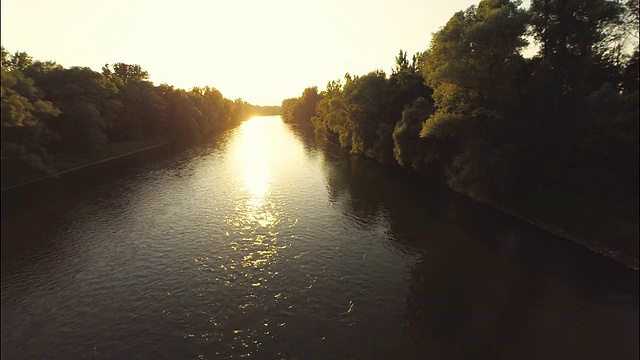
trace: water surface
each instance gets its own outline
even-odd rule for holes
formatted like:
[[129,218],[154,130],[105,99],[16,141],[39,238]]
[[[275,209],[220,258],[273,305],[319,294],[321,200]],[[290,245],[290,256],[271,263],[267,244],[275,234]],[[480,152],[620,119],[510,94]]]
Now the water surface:
[[79,179],[60,179],[62,184],[42,191],[40,200],[2,213],[2,359],[80,358],[101,359],[190,359],[249,358],[317,359],[338,358],[397,358],[638,359],[638,273],[507,216],[450,193],[447,189],[344,153],[282,123],[279,117],[258,117],[204,145],[170,151],[122,169],[92,175],[90,185]]

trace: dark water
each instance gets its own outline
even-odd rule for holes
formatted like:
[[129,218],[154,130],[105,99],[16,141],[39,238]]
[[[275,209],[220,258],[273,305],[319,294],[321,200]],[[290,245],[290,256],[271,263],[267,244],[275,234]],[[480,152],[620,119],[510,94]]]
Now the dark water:
[[89,185],[77,179],[63,179],[36,203],[2,211],[2,359],[217,359],[221,358],[308,359],[350,358],[365,359],[425,358],[434,359],[501,358],[524,359],[638,359],[638,273],[502,214],[451,194],[448,190],[318,144],[283,124],[278,117],[255,118],[206,146],[173,151],[125,168],[92,175]]

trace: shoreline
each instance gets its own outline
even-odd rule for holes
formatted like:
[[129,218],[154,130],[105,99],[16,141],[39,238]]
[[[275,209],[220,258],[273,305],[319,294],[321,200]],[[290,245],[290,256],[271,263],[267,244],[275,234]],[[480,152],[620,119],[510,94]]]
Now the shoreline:
[[[636,271],[640,271],[639,261],[637,257],[630,256],[609,247],[599,242],[575,234],[563,229],[563,228],[549,223],[512,208],[499,204],[489,202],[453,189],[445,184],[440,184],[451,191],[480,204],[487,206],[506,214],[559,237],[572,242],[589,250],[613,260],[623,265],[628,268]],[[40,177],[7,187],[0,190],[2,194],[7,192],[14,191],[29,185],[48,180],[54,180],[64,175],[95,166],[127,157],[167,145],[171,143],[167,141],[139,149],[85,164],[61,171],[54,174]],[[404,173],[416,175],[419,177],[425,177],[416,172],[400,168]],[[345,150],[339,147],[340,152]],[[384,164],[378,164],[385,167]]]
[[382,164],[374,159],[361,154],[353,154],[343,148],[338,144],[326,139],[322,141],[334,146],[340,151],[365,159],[369,160],[387,169],[392,168],[396,168],[402,173],[436,183],[461,196],[469,200],[488,207],[520,220],[530,225],[578,245],[590,251],[610,259],[634,271],[640,271],[639,256],[630,256],[618,250],[614,250],[608,246],[600,242],[577,235],[558,226],[552,224],[513,208],[499,204],[486,201],[465,193],[455,190],[446,184],[429,178],[425,174],[397,165]]
[[25,186],[34,184],[43,181],[57,179],[61,176],[94,166],[109,162],[130,156],[170,144],[168,141],[146,147],[136,150],[127,152],[119,155],[113,156],[100,160],[87,163],[83,165],[77,166],[61,171],[54,173],[56,174],[47,175],[26,181],[3,188],[0,191],[2,193],[19,189]]
[[453,191],[474,201],[497,210],[525,222],[530,225],[534,226],[585,248],[595,253],[599,254],[615,261],[634,271],[640,271],[638,258],[627,255],[619,251],[614,250],[607,246],[599,242],[588,239],[565,230],[560,227],[548,223],[535,217],[526,215],[521,212],[499,204],[495,204],[487,202],[466,194],[458,192],[448,187]]

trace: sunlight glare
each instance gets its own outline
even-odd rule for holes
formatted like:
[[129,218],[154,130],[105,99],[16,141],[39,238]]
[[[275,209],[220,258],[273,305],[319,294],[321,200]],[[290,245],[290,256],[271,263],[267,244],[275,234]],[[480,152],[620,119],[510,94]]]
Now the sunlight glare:
[[251,197],[248,203],[253,206],[257,207],[263,204],[267,193],[270,187],[271,177],[269,169],[269,148],[268,125],[263,117],[255,117],[242,124],[241,130],[242,132],[241,151],[240,153],[244,186],[244,190],[248,192]]

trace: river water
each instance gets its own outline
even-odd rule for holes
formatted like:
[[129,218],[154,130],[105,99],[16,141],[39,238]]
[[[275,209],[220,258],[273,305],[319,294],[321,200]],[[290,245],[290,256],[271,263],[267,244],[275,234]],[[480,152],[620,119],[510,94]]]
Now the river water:
[[236,358],[285,359],[507,358],[522,359],[638,359],[638,272],[493,210],[459,197],[442,187],[340,151],[282,123],[279,117],[256,117],[205,145],[172,150],[121,169],[85,176],[87,180],[59,179],[70,184],[45,191],[39,200],[2,212],[2,359],[213,359]]

